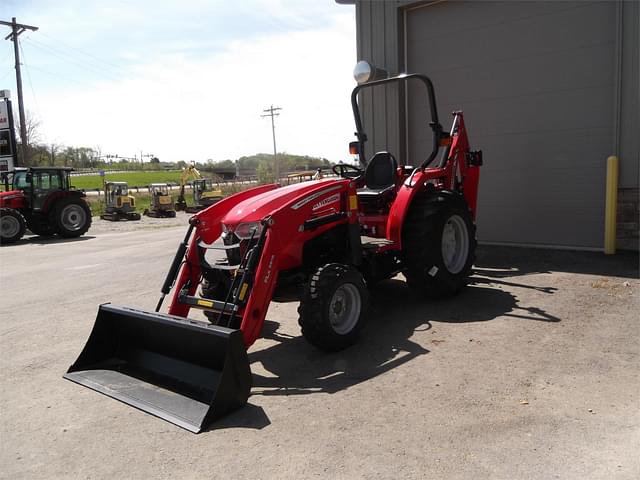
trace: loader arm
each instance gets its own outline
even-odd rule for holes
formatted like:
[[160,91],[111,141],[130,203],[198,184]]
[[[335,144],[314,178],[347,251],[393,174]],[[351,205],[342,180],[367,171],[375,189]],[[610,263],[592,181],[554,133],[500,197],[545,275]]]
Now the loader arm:
[[[332,190],[324,195],[341,195],[341,211],[323,215],[310,219],[310,214],[314,202],[310,202],[302,208],[293,208],[298,204],[313,196],[308,194],[302,198],[294,198],[289,203],[270,214],[269,226],[266,241],[256,273],[253,289],[243,312],[241,327],[244,336],[246,347],[250,346],[259,338],[269,305],[271,301],[278,278],[278,273],[287,259],[280,253],[287,252],[292,240],[300,236],[302,230],[317,229],[317,233],[333,228],[339,225],[349,223],[357,226],[357,214],[349,215],[349,195],[355,196],[355,186],[346,180],[335,182],[341,188]],[[328,188],[322,186],[317,189],[320,193]],[[322,195],[317,200],[322,202]]]
[[[238,319],[246,347],[251,346],[260,335],[263,323],[276,286],[279,271],[296,265],[294,260],[301,258],[304,241],[342,224],[352,223],[357,229],[357,214],[349,215],[349,206],[356,209],[355,203],[349,200],[349,196],[355,197],[355,185],[348,180],[342,179],[318,184],[308,184],[309,188],[290,197],[272,210],[265,211],[261,220],[264,226],[264,241],[257,244],[251,255],[255,255],[255,270],[251,272],[251,278],[244,280],[246,268],[240,266],[233,275],[233,285],[226,301],[213,307],[214,311],[226,312],[228,304],[233,310],[233,317]],[[205,308],[212,302],[194,296],[203,274],[201,244],[214,244],[222,232],[221,221],[239,204],[252,197],[274,189],[274,184],[232,196],[195,215],[191,220],[195,232],[191,237],[191,241],[175,283],[173,300],[169,308],[169,314],[186,317],[191,307]],[[333,207],[328,210],[322,210],[324,203],[331,199]]]
[[198,242],[201,240],[207,243],[213,243],[222,233],[221,221],[227,212],[246,199],[277,188],[278,184],[269,184],[247,190],[226,198],[206,209],[193,215],[189,222],[195,227],[195,232],[191,237],[184,259],[177,274],[177,278],[171,303],[168,310],[168,314],[187,317],[191,306],[179,301],[180,291],[188,284],[188,295],[194,295],[199,283],[201,271],[198,249]]

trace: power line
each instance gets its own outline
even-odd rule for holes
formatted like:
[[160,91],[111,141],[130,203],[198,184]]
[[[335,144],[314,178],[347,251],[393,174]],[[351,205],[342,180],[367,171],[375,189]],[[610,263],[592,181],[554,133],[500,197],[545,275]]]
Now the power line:
[[44,73],[64,80],[75,83],[81,86],[86,87],[93,87],[90,83],[78,81],[78,80],[61,75],[42,68],[31,65],[30,68],[33,69],[37,70]]
[[26,63],[26,59],[23,48],[22,49],[22,44],[19,40],[19,46],[23,59],[23,64],[27,73],[27,76],[35,104],[36,104],[36,110],[39,114],[40,112],[39,105],[32,82],[30,73],[30,69],[28,68],[28,64]]
[[0,64],[2,64],[8,59],[9,59],[12,53],[13,52],[9,52],[5,57],[0,60]]
[[76,59],[70,55],[55,49],[45,44],[38,42],[36,42],[32,39],[26,38],[28,44],[50,55],[52,55],[70,64],[74,64],[74,65],[92,73],[97,74],[103,77],[108,77],[115,81],[120,80],[119,77],[100,67],[86,63],[84,61]]
[[43,36],[48,38],[58,44],[61,44],[82,54],[93,59],[99,61],[97,62],[103,63],[109,66],[124,70],[124,67],[115,64],[95,56],[76,47],[70,45],[64,42],[49,35],[42,33]]
[[[53,55],[67,57],[65,60],[69,60],[79,64],[84,67],[88,66],[92,68],[97,69],[101,72],[105,72],[106,66],[92,60],[87,60],[86,58],[82,58],[71,52],[43,42],[27,36],[26,40],[37,48],[43,49],[47,52],[55,54]],[[124,69],[116,66],[120,70],[124,71]],[[112,69],[111,65],[108,69]]]

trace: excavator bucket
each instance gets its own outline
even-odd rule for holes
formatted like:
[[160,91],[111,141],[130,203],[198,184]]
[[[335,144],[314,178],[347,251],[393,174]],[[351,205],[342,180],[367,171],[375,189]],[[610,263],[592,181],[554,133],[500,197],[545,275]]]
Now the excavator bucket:
[[170,315],[146,312],[130,308],[105,304],[100,306],[92,332],[81,354],[63,377],[67,379],[119,400],[195,433],[199,433],[217,419],[244,405],[247,401],[251,386],[251,373],[242,335],[240,331]]

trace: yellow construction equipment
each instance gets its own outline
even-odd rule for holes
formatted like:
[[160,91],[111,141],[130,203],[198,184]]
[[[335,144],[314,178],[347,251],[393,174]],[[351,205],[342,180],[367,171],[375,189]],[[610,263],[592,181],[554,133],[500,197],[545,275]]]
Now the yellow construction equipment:
[[101,219],[112,221],[127,220],[141,220],[140,213],[135,212],[135,198],[128,193],[128,186],[127,182],[119,182],[105,182],[104,186],[105,198],[105,213],[100,216]]
[[[223,192],[219,189],[214,190],[210,180],[203,178],[195,166],[192,165],[183,169],[180,182],[181,184],[180,193],[175,205],[175,209],[181,211],[183,210],[190,213],[195,213],[214,204],[223,198]],[[193,206],[188,206],[184,194],[185,186],[190,181],[192,182],[193,194]]]

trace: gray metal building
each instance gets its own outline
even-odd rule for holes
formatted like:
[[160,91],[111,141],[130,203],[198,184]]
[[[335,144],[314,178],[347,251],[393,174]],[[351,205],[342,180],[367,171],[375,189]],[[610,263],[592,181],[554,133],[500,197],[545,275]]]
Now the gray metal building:
[[[602,249],[604,238],[605,180],[607,156],[618,155],[620,163],[618,215],[619,229],[618,247],[638,249],[638,212],[640,112],[639,97],[640,2],[634,1],[577,2],[507,1],[400,1],[336,0],[356,7],[358,60],[365,60],[392,73],[407,72],[426,73],[434,82],[442,125],[448,129],[448,113],[462,108],[473,147],[484,151],[479,197],[478,232],[480,242]],[[416,85],[404,92],[391,85],[361,98],[370,152],[386,149],[409,164],[416,164],[425,154],[429,139],[423,93]]]

